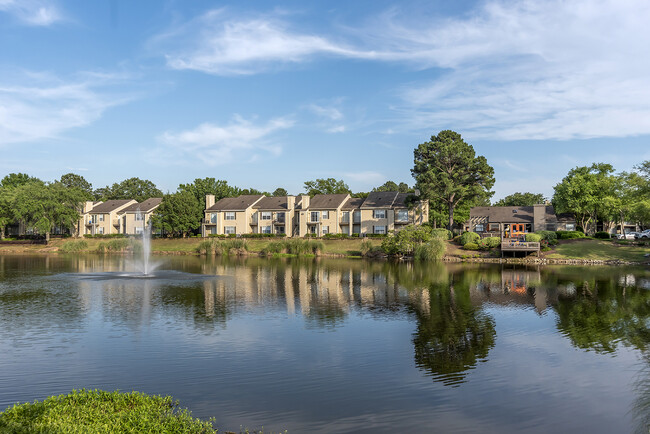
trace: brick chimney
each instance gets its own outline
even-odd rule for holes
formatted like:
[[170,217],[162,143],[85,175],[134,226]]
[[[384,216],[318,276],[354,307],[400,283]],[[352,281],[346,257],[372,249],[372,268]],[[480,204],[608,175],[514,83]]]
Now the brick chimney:
[[295,206],[295,196],[288,196],[286,197],[287,201],[287,209],[288,211],[292,210]]
[[301,195],[301,202],[302,210],[305,210],[309,208],[310,202],[310,196],[308,195]]

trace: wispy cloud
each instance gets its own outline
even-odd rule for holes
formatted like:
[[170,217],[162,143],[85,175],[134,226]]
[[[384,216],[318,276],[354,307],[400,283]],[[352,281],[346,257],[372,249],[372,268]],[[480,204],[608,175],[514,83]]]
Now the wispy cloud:
[[181,162],[201,160],[206,165],[212,166],[230,163],[237,158],[243,161],[257,161],[263,156],[278,155],[282,152],[282,147],[270,138],[276,132],[290,128],[294,125],[294,121],[288,118],[274,118],[263,124],[257,124],[236,114],[228,125],[219,125],[212,123],[204,123],[193,129],[179,132],[166,131],[158,137],[158,141],[164,146],[156,155],[166,155],[165,159],[169,161]]
[[343,117],[342,113],[337,108],[331,107],[327,107],[315,104],[311,104],[307,106],[309,110],[319,116],[326,118],[330,120],[338,120]]
[[129,98],[123,95],[118,95],[107,90],[109,86],[121,80],[117,75],[84,73],[78,74],[73,78],[64,80],[49,74],[22,71],[18,80],[8,80],[9,73],[4,75],[6,80],[0,79],[0,144],[8,144],[22,142],[31,142],[56,138],[62,133],[70,129],[87,125],[98,119],[107,108],[127,102]]
[[28,25],[39,26],[49,26],[55,22],[60,21],[63,17],[58,7],[53,2],[45,0],[0,0],[0,11],[8,13],[13,15],[21,21]]

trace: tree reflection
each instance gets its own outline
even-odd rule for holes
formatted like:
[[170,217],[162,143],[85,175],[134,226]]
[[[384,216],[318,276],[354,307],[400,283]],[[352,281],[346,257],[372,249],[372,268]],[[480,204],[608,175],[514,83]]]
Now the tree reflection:
[[469,289],[465,287],[454,287],[453,279],[450,284],[431,284],[428,290],[428,312],[416,309],[418,327],[413,339],[416,366],[432,374],[434,379],[441,381],[445,385],[458,386],[464,382],[469,369],[474,368],[479,361],[484,361],[495,342],[496,335],[494,319],[480,309],[475,308],[470,301]]

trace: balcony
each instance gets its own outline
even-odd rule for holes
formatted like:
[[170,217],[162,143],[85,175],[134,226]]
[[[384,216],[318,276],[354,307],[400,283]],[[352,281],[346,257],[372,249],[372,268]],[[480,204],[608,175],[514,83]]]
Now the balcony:
[[406,219],[396,219],[394,223],[397,224],[408,224],[413,223],[413,220],[408,218]]
[[113,226],[118,227],[120,226],[120,218],[114,218],[112,222]]

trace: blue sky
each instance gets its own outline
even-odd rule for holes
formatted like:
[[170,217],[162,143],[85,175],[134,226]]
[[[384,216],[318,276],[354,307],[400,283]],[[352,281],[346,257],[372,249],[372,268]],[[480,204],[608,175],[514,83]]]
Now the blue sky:
[[489,1],[219,2],[197,1],[90,1],[0,0],[0,175],[21,171],[51,181],[70,171],[83,175],[96,188],[134,176],[151,180],[165,191],[175,191],[178,184],[209,176],[228,180],[230,184],[270,191],[282,186],[295,195],[301,192],[304,181],[328,176],[347,181],[353,191],[366,191],[388,180],[412,184],[413,148],[444,129],[456,130],[496,169],[495,199],[520,190],[552,195],[553,187],[572,167],[604,161],[623,171],[650,157],[650,4],[647,0]]

